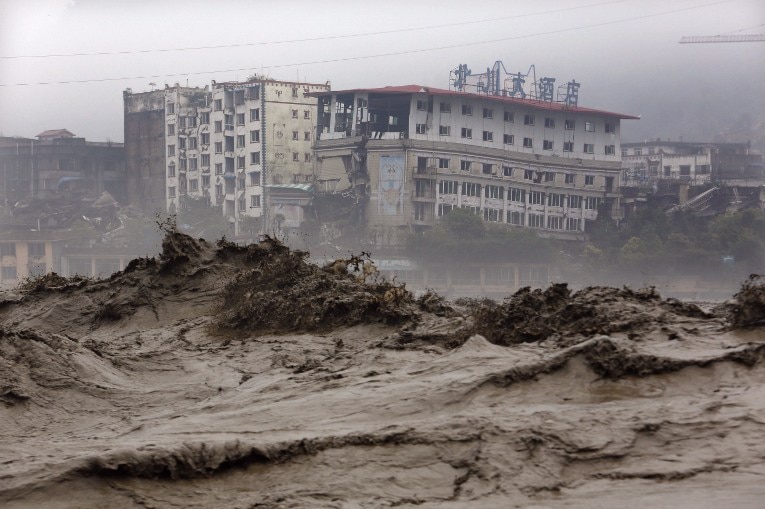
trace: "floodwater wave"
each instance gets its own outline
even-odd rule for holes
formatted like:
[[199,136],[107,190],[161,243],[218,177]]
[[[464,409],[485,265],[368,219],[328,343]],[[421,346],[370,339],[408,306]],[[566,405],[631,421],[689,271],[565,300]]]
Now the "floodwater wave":
[[271,238],[251,246],[208,242],[170,231],[159,257],[133,260],[124,271],[102,281],[49,275],[27,283],[0,303],[0,505],[11,508],[166,507],[319,508],[381,507],[759,507],[765,494],[765,344],[763,279],[754,275],[730,301],[716,307],[663,299],[652,289],[593,287],[573,292],[563,283],[541,290],[524,289],[502,301],[446,301],[432,292],[416,297],[403,286],[380,280],[364,258],[354,257],[319,268]]

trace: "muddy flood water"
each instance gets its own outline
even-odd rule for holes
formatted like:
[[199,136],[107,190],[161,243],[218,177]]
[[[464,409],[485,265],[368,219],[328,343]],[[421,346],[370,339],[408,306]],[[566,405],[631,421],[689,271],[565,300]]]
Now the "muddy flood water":
[[430,292],[417,298],[400,286],[355,275],[364,262],[352,259],[323,268],[306,263],[304,255],[272,241],[246,247],[197,240],[170,232],[157,259],[139,259],[108,280],[67,279],[51,276],[28,283],[0,303],[0,506],[4,508],[506,508],[763,508],[765,497],[765,285],[755,276],[727,304],[701,306],[663,298],[654,291],[594,287],[575,292],[560,283],[545,290],[523,290],[502,302],[464,300],[451,303]]

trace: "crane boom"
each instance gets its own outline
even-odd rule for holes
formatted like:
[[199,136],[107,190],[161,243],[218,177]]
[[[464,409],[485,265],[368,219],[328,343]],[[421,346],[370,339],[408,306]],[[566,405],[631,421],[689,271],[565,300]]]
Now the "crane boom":
[[751,34],[749,35],[727,35],[705,36],[686,36],[681,38],[679,42],[681,44],[696,43],[727,43],[750,42],[758,42],[765,41],[765,34]]

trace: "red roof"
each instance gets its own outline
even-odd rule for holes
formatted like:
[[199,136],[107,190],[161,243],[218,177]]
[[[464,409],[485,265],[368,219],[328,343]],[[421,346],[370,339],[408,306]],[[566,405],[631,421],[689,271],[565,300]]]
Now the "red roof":
[[567,111],[577,113],[589,113],[617,117],[623,119],[639,119],[640,117],[632,115],[576,106],[569,106],[563,103],[520,98],[516,97],[481,94],[414,85],[403,85],[401,86],[389,86],[378,88],[365,88],[326,92],[318,92],[311,94],[316,96],[332,94],[357,93],[361,92],[368,93],[393,94],[411,94],[422,93],[432,95],[466,97],[517,105],[537,109],[551,111]]

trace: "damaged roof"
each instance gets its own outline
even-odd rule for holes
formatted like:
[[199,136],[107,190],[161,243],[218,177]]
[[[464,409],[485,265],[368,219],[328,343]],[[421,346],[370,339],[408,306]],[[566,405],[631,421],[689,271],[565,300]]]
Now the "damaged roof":
[[383,94],[423,94],[485,100],[507,104],[510,104],[548,111],[565,111],[577,113],[588,113],[616,117],[622,119],[637,119],[641,117],[622,113],[576,106],[569,106],[564,103],[546,101],[508,96],[501,96],[458,91],[411,84],[413,85],[389,86],[378,88],[364,88],[325,92],[316,92],[306,95],[320,96],[356,93]]

